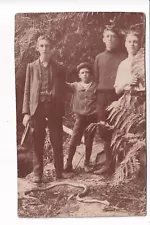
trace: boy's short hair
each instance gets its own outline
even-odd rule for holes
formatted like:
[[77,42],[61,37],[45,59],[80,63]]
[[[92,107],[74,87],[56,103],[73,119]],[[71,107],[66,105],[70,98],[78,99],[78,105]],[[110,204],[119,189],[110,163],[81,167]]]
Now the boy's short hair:
[[44,35],[40,35],[37,40],[37,45],[39,41],[42,40],[47,40],[50,44],[51,42],[51,40],[49,36],[45,34]]
[[77,72],[79,73],[82,68],[87,68],[92,74],[92,65],[91,64],[87,62],[82,62],[84,63],[80,63],[77,67]]
[[103,37],[104,35],[107,31],[110,31],[116,34],[116,36],[120,37],[120,33],[118,28],[114,25],[108,25],[104,26],[106,27],[103,32]]

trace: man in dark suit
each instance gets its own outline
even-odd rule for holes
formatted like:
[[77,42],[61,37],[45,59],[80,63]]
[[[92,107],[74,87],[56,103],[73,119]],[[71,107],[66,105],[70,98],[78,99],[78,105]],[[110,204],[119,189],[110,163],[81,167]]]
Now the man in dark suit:
[[24,114],[23,123],[25,127],[30,120],[33,127],[33,141],[34,145],[33,160],[33,173],[34,175],[32,181],[35,182],[40,182],[42,178],[43,172],[43,151],[45,136],[46,119],[47,119],[50,132],[50,136],[51,142],[53,148],[54,156],[54,165],[56,173],[56,178],[62,178],[63,164],[63,151],[62,144],[63,142],[62,137],[63,133],[62,124],[62,117],[64,113],[64,81],[65,83],[64,75],[59,65],[52,61],[50,53],[50,40],[48,36],[43,35],[38,38],[37,43],[37,49],[41,56],[34,62],[28,64],[26,73],[26,77],[24,93],[23,108],[22,113]]

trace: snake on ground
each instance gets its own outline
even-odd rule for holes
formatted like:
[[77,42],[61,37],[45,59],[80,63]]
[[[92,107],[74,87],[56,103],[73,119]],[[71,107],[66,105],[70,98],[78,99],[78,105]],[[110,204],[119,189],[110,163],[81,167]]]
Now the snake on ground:
[[107,206],[109,206],[109,202],[106,200],[102,201],[95,199],[84,199],[83,196],[84,198],[87,194],[89,190],[88,186],[82,183],[73,182],[69,182],[64,181],[60,182],[55,182],[52,184],[45,187],[38,187],[32,188],[29,190],[25,190],[21,198],[33,199],[35,200],[36,198],[26,195],[32,192],[41,191],[45,191],[53,188],[57,186],[67,185],[70,186],[74,187],[81,188],[84,190],[76,195],[76,200],[80,202],[89,203],[99,203],[103,204]]

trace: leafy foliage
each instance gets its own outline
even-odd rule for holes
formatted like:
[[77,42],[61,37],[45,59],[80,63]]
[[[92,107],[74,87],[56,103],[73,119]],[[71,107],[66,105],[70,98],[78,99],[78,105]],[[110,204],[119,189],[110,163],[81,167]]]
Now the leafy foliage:
[[113,161],[116,166],[116,170],[114,178],[114,183],[115,185],[119,183],[132,176],[132,179],[137,174],[141,167],[143,162],[140,157],[140,153],[146,154],[146,120],[145,116],[146,112],[145,99],[145,78],[144,55],[144,51],[142,48],[138,53],[133,62],[132,67],[132,76],[138,76],[138,83],[136,87],[131,87],[130,91],[126,91],[122,97],[117,101],[112,103],[108,108],[110,112],[108,119],[113,126],[114,124],[114,130],[112,138],[111,145],[113,149]]
[[51,39],[51,53],[54,60],[63,65],[66,69],[66,77],[69,82],[73,81],[77,79],[76,70],[76,65],[82,61],[88,61],[93,62],[96,55],[103,51],[105,47],[102,41],[103,30],[106,24],[108,24],[111,19],[118,27],[122,29],[122,34],[126,30],[131,26],[138,27],[142,32],[144,28],[144,22],[145,18],[144,14],[140,13],[97,13],[88,12],[72,13],[66,12],[68,13],[26,13],[16,14],[15,21],[15,47],[16,81],[16,89],[17,111],[17,117],[18,121],[22,121],[21,111],[22,107],[23,93],[24,88],[25,76],[26,67],[28,63],[34,60],[38,57],[38,53],[36,51],[36,40],[39,35],[43,33],[48,34]]

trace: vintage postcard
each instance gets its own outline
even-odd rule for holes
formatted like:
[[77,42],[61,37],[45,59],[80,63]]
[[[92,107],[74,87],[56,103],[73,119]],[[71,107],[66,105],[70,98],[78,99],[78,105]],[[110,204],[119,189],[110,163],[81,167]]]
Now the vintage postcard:
[[146,18],[144,13],[128,12],[56,12],[54,13],[19,13],[15,15],[15,64],[16,86],[17,132],[18,190],[18,216],[34,218],[46,217],[91,217],[124,216],[146,216],[146,188],[147,178],[146,170],[147,166],[146,159],[146,101],[145,48]]
[[1,52],[0,56],[1,70],[1,82],[0,95],[2,107],[1,112],[1,146],[0,169],[1,183],[0,188],[1,210],[1,220],[6,223],[6,219],[17,224],[32,224],[51,222],[53,218],[57,224],[62,223],[74,223],[82,224],[84,220],[87,224],[103,222],[107,224],[149,224],[149,213],[149,144],[148,140],[149,132],[149,61],[149,21],[148,4],[146,0],[128,0],[119,2],[106,0],[102,1],[78,1],[56,0],[48,3],[44,0],[40,3],[34,0],[29,2],[1,4],[0,24],[1,30]]

